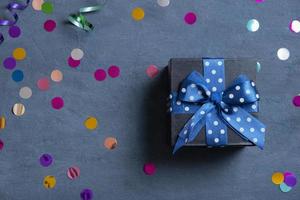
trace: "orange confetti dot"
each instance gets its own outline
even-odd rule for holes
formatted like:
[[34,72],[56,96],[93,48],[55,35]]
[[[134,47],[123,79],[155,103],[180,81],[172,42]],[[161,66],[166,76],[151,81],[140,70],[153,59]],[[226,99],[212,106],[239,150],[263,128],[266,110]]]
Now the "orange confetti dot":
[[108,149],[111,150],[115,148],[116,148],[117,144],[117,142],[116,138],[112,137],[107,137],[104,142],[104,146]]

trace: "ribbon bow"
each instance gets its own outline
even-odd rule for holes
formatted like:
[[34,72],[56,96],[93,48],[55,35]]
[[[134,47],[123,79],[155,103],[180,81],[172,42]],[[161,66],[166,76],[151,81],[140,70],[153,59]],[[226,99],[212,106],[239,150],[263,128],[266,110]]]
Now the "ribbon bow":
[[204,126],[206,126],[206,142],[208,146],[223,146],[227,144],[227,127],[229,127],[237,134],[262,149],[263,149],[265,138],[265,125],[249,113],[258,111],[259,94],[257,92],[254,82],[250,80],[244,75],[240,75],[233,81],[232,85],[225,89],[224,80],[225,76],[223,59],[203,59],[204,73],[204,77],[199,73],[194,71],[187,76],[183,81],[180,86],[178,93],[174,92],[172,94],[171,109],[173,113],[193,113],[193,115],[186,123],[179,133],[173,152],[174,153],[185,144],[194,140]]

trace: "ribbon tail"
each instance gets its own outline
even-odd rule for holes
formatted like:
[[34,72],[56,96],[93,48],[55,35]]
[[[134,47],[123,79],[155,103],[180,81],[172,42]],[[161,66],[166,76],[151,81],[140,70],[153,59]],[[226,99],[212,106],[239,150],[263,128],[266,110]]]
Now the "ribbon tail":
[[179,137],[178,138],[175,145],[173,149],[173,154],[175,154],[177,150],[181,148],[181,147],[185,145],[185,140],[183,138]]

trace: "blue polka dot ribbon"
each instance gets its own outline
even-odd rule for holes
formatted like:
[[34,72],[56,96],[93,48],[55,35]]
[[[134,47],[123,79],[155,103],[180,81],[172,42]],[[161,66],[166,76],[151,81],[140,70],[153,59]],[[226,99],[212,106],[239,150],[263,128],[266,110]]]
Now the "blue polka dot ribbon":
[[229,87],[225,90],[225,74],[224,59],[203,59],[204,73],[204,77],[199,73],[194,71],[187,76],[182,82],[178,91],[171,94],[171,109],[172,114],[183,113],[193,113],[193,115],[186,123],[179,133],[173,152],[174,153],[185,144],[194,140],[204,126],[206,127],[206,142],[209,147],[221,147],[227,145],[227,127],[231,128],[238,135],[262,149],[265,141],[265,125],[262,123],[251,114],[253,112],[258,112],[258,106],[259,96],[254,82],[250,80],[244,75],[238,76]]

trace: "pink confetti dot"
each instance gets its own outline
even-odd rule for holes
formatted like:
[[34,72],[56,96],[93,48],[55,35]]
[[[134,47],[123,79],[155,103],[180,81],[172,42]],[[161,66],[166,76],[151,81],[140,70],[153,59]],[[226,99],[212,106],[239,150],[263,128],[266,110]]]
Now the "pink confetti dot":
[[57,110],[58,110],[62,108],[63,108],[64,104],[64,102],[62,98],[63,97],[56,97],[51,100],[52,107]]
[[56,22],[55,21],[50,19],[51,20],[47,20],[44,24],[44,29],[48,32],[52,32],[56,27]]
[[156,169],[155,165],[152,163],[147,163],[145,164],[144,165],[143,170],[146,175],[153,175],[155,173]]
[[97,69],[94,73],[94,78],[98,81],[102,81],[106,79],[106,74],[105,70],[101,69]]
[[151,78],[153,78],[158,75],[159,71],[159,69],[154,65],[150,65],[146,70],[147,75]]
[[300,107],[300,96],[295,96],[293,99],[293,103],[296,107]]
[[115,78],[119,76],[120,74],[120,70],[118,66],[115,66],[113,65],[109,67],[108,72],[109,76],[113,78]]
[[80,64],[80,60],[75,60],[71,57],[69,57],[68,60],[68,65],[73,68],[75,68],[79,66]]
[[254,0],[257,2],[255,3],[261,3],[265,1],[263,0]]
[[37,85],[40,90],[45,91],[49,89],[50,85],[49,86],[49,81],[47,77],[43,77],[45,78],[42,78],[37,81]]
[[0,150],[2,150],[4,146],[4,142],[0,139]]
[[192,12],[188,12],[188,14],[187,12],[184,18],[185,22],[190,25],[194,24],[197,20],[197,18],[196,14]]

